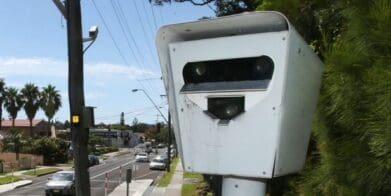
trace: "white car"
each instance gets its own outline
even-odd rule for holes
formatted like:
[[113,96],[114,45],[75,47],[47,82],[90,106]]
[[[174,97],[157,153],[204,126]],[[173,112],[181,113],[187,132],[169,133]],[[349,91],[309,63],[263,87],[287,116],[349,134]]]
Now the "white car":
[[147,153],[139,153],[137,154],[135,160],[136,158],[136,162],[149,162],[149,158]]
[[154,159],[153,159],[149,165],[150,169],[157,169],[162,170],[166,169],[167,165],[165,159],[163,159],[158,157]]

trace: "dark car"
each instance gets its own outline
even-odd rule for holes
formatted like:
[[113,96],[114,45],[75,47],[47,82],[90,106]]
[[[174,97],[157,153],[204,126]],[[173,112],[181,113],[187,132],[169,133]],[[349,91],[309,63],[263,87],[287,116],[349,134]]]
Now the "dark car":
[[45,194],[46,196],[53,195],[75,195],[74,176],[74,171],[62,171],[55,173],[49,180],[45,187]]
[[99,160],[97,156],[93,155],[88,155],[89,165],[89,166],[98,165],[99,164]]

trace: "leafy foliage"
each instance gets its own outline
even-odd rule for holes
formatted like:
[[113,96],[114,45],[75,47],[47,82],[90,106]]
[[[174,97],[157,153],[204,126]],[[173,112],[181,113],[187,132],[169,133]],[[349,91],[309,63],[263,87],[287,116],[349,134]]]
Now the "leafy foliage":
[[[215,12],[217,16],[221,16],[230,15],[247,11],[254,11],[259,3],[259,0],[197,0],[148,0],[152,3],[156,5],[162,5],[165,3],[177,2],[179,3],[188,2],[198,6],[208,5],[209,7],[209,4],[214,3],[214,4],[216,8],[214,11]],[[212,7],[209,8],[213,9]]]
[[391,77],[390,56],[391,36],[390,32],[391,2],[386,0],[364,1],[323,1],[319,0],[310,2],[302,1],[280,1],[264,1],[258,9],[273,9],[285,12],[304,37],[319,53],[324,59],[326,66],[319,104],[314,127],[314,135],[317,146],[316,150],[319,157],[309,157],[306,169],[303,173],[300,181],[291,187],[298,187],[294,194],[315,195],[387,195],[391,190],[391,135],[390,131],[391,105]]
[[68,145],[64,140],[60,139],[55,139],[47,137],[41,137],[41,138],[33,140],[32,145],[32,152],[36,154],[43,155],[44,157],[44,164],[48,164],[48,165],[56,163],[63,163],[67,162],[67,153]]
[[58,111],[62,104],[61,101],[61,97],[58,90],[56,90],[54,86],[50,85],[47,86],[42,89],[41,98],[41,107],[43,110],[48,119],[48,120],[50,123],[55,113]]
[[19,112],[23,105],[23,102],[21,96],[16,88],[15,88],[10,87],[6,89],[5,94],[4,106],[10,115],[13,121],[12,123],[14,127],[14,122],[17,116],[18,111]]
[[19,160],[19,153],[22,152],[29,142],[23,135],[21,130],[20,130],[16,128],[11,128],[10,133],[10,135],[2,140],[2,145],[1,147],[2,151],[7,151],[14,152],[16,155],[16,160]]
[[33,135],[32,128],[32,121],[34,118],[40,106],[40,93],[38,87],[31,83],[29,83],[25,85],[23,89],[21,89],[21,96],[23,103],[23,107],[30,122],[30,133],[31,137]]

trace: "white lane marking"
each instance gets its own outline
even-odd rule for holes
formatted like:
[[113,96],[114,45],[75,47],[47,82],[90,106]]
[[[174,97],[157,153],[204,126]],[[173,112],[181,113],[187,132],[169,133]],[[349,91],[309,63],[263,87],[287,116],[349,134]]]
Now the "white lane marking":
[[123,167],[130,164],[135,162],[135,160],[131,160],[133,161],[129,161],[129,162],[122,165],[114,168],[108,171],[103,172],[90,178],[91,179],[93,179],[103,175],[106,173],[109,173],[115,170],[121,168],[119,167]]

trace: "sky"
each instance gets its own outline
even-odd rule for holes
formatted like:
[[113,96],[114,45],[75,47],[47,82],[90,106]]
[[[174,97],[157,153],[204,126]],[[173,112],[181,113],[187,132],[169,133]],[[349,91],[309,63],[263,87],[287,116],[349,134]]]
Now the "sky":
[[[132,94],[131,89],[144,89],[161,109],[163,113],[167,113],[167,101],[159,95],[165,94],[161,79],[161,73],[154,42],[157,29],[164,25],[196,20],[204,16],[214,16],[213,10],[206,6],[194,6],[189,3],[175,3],[152,7],[147,0],[81,0],[83,35],[88,37],[88,29],[94,25],[98,25],[99,31],[97,41],[84,54],[85,100],[86,105],[96,107],[95,112],[96,123],[119,123],[121,111],[125,113],[125,122],[131,124],[133,119],[137,118],[139,122],[155,123],[157,120],[162,121],[153,105],[141,91]],[[27,83],[33,83],[42,88],[50,84],[55,86],[59,91],[62,97],[62,106],[54,118],[60,121],[69,120],[69,109],[67,79],[68,75],[66,22],[51,0],[3,0],[0,9],[0,77],[5,80],[6,86],[20,89]],[[35,119],[47,119],[41,110],[39,111]],[[21,110],[18,114],[18,119],[26,119],[25,111]],[[4,111],[3,118],[8,118],[8,114]],[[103,18],[99,16],[99,11]]]

